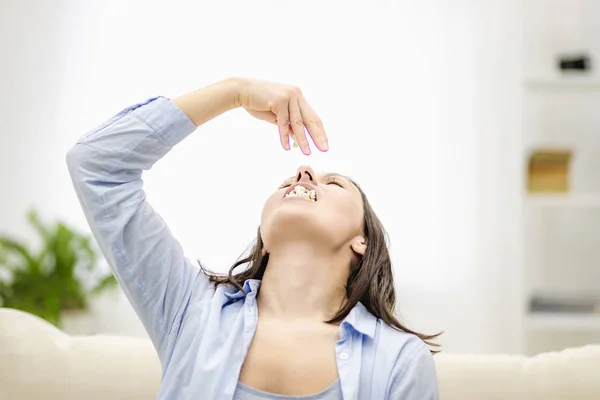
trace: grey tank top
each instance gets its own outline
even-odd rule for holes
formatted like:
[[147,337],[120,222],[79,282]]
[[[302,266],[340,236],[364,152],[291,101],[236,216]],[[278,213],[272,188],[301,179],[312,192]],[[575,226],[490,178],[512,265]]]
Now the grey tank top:
[[258,390],[250,387],[240,382],[238,382],[234,395],[233,400],[343,400],[339,377],[334,383],[323,391],[315,394],[303,396],[291,396],[274,394]]

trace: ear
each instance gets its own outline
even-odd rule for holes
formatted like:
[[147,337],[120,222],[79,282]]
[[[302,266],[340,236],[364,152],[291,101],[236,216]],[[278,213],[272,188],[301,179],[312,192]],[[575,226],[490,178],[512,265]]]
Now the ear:
[[353,251],[361,255],[364,255],[367,247],[367,242],[365,238],[361,236],[357,236],[352,240],[351,245]]
[[261,253],[263,257],[266,256],[267,252],[266,247],[263,246],[262,251],[261,249]]

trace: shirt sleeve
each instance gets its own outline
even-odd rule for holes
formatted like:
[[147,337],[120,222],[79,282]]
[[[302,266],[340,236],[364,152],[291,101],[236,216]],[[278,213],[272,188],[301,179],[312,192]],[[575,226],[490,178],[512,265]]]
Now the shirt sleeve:
[[66,158],[69,171],[76,193],[93,234],[126,296],[144,325],[163,364],[169,352],[170,340],[177,332],[186,308],[195,296],[209,295],[212,286],[201,270],[184,257],[183,250],[162,219],[150,206],[143,189],[142,172],[149,169],[173,147],[197,128],[190,119],[171,101],[163,97],[157,97],[124,109],[101,125],[83,136],[68,152]]
[[393,381],[388,399],[391,400],[439,400],[437,375],[435,365],[432,354],[425,343],[419,341],[411,356],[406,358],[400,357],[395,364],[393,375]]

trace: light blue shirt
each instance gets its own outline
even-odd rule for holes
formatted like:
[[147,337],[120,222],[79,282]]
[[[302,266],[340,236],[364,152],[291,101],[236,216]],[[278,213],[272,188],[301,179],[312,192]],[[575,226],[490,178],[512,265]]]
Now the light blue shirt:
[[[182,248],[163,220],[150,206],[143,189],[142,172],[148,170],[174,146],[196,130],[196,126],[173,102],[163,97],[157,97],[124,109],[104,123],[84,135],[67,154],[67,163],[77,195],[92,231],[113,272],[148,333],[162,364],[162,382],[159,399],[231,400],[235,392],[240,371],[255,332],[258,320],[256,296],[261,281],[248,279],[243,286],[247,294],[230,286],[214,287],[200,269],[185,257]],[[358,303],[341,324],[335,352],[342,393],[344,400],[373,400],[384,399],[431,400],[438,399],[436,371],[433,359],[426,345],[416,336],[393,329],[372,315],[362,304]]]

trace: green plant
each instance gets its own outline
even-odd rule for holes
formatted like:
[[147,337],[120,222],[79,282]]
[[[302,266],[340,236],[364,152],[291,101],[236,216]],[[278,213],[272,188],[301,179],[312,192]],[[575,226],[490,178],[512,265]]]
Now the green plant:
[[60,325],[62,312],[66,310],[87,310],[89,297],[117,284],[112,274],[98,274],[98,255],[93,245],[93,237],[78,232],[63,223],[43,224],[39,218],[38,213],[33,210],[28,213],[28,220],[42,240],[40,251],[34,251],[27,244],[0,234],[0,306],[18,309],[34,314],[58,326]]

